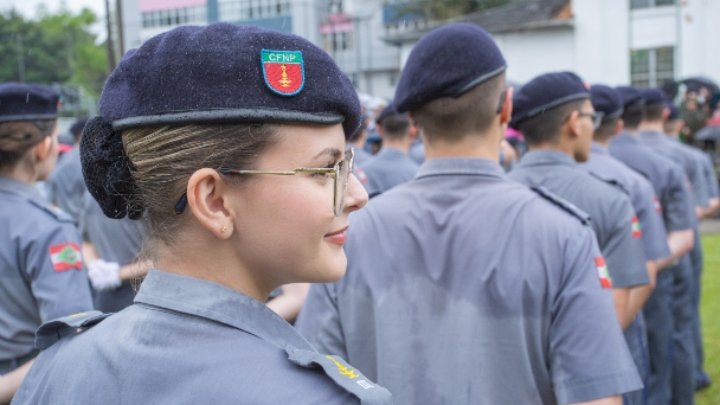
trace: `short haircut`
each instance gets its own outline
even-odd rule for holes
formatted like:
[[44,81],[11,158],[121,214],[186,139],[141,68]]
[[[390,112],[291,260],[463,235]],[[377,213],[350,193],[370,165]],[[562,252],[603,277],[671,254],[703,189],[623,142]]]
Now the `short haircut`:
[[654,104],[654,105],[645,106],[645,114],[643,119],[647,121],[659,121],[663,119],[663,115],[665,107],[664,105],[658,105]]
[[643,102],[637,102],[625,106],[622,116],[624,123],[625,128],[632,130],[636,130],[644,118],[645,114],[645,106]]
[[604,141],[615,135],[615,129],[620,118],[620,117],[613,118],[603,119],[601,125],[594,131],[593,139],[597,141]]
[[400,114],[392,114],[382,119],[380,123],[383,131],[383,136],[392,139],[402,139],[407,135],[408,129],[410,126],[410,119],[407,113],[402,113]]
[[450,97],[442,97],[431,101],[412,111],[415,121],[422,130],[426,140],[431,143],[435,140],[443,140],[451,142],[456,142],[465,138],[468,134],[485,131],[490,128],[498,112],[498,103],[505,87],[505,74],[503,73],[484,82],[456,98]]
[[570,114],[574,111],[579,110],[587,99],[577,100],[552,108],[541,113],[520,123],[517,128],[524,136],[528,144],[533,146],[555,141],[559,137],[561,129]]

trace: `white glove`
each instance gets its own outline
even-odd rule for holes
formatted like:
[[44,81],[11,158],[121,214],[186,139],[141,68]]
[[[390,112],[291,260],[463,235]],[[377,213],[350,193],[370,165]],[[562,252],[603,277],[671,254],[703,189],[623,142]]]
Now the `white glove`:
[[88,266],[88,277],[93,287],[94,288],[99,291],[115,289],[121,285],[120,272],[120,264],[113,262],[108,262],[100,259],[89,263]]

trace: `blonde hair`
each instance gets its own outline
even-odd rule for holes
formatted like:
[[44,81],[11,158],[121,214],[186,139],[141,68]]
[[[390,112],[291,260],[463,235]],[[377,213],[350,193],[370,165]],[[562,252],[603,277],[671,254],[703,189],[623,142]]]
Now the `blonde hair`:
[[[160,127],[131,129],[123,131],[122,136],[124,147],[131,166],[130,171],[137,188],[137,194],[128,197],[128,207],[133,208],[144,208],[147,223],[146,228],[150,240],[160,240],[171,245],[181,221],[174,209],[175,205],[185,192],[188,179],[196,171],[202,168],[214,168],[229,167],[235,169],[243,169],[250,168],[267,148],[274,143],[276,130],[275,126],[256,124],[213,125],[193,124],[179,127]],[[242,177],[235,176],[233,181],[242,181]]]

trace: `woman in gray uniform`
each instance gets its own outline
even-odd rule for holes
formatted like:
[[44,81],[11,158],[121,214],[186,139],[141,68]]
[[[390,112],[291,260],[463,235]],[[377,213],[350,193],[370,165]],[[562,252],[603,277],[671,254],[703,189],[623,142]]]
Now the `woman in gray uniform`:
[[390,404],[390,394],[336,356],[320,354],[286,322],[263,304],[269,293],[280,285],[301,282],[332,282],[343,276],[346,267],[345,242],[349,213],[363,206],[368,198],[352,172],[352,153],[346,151],[346,138],[359,128],[360,106],[351,83],[325,52],[299,37],[261,29],[227,24],[215,24],[204,27],[180,27],[146,41],[139,49],[128,52],[106,82],[100,101],[100,115],[86,125],[80,148],[86,185],[108,217],[146,218],[147,245],[154,264],[141,286],[133,305],[107,318],[97,312],[45,324],[38,332],[38,346],[48,348],[41,353],[17,395],[16,404],[174,404],[179,403],[244,404]]
[[62,212],[51,207],[35,187],[35,183],[46,179],[55,165],[58,151],[56,118],[58,102],[58,95],[48,87],[22,83],[0,83],[0,208],[0,303],[0,404],[9,401],[37,352],[34,347],[35,332],[41,323],[77,312],[92,309],[89,286],[80,252],[80,239],[72,220]]

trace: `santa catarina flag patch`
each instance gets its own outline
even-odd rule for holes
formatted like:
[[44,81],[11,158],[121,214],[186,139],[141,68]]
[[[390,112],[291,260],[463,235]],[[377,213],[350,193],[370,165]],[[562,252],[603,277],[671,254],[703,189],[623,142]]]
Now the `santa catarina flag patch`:
[[600,256],[595,257],[595,265],[596,265],[602,288],[606,288],[607,289],[612,288],[612,281],[609,274],[604,258]]
[[632,233],[632,237],[635,238],[641,238],[642,236],[641,226],[637,217],[633,216],[631,221]]
[[60,244],[52,245],[49,249],[50,256],[53,267],[56,272],[61,272],[73,269],[82,270],[82,260],[81,251],[79,245],[75,243],[62,243]]
[[275,93],[284,96],[294,96],[301,92],[305,83],[304,62],[302,52],[298,51],[267,50],[263,49],[261,53],[262,68],[264,80],[267,86]]

